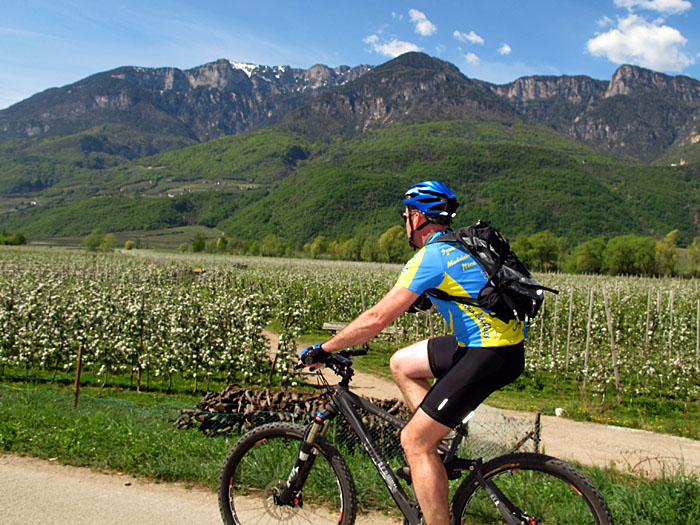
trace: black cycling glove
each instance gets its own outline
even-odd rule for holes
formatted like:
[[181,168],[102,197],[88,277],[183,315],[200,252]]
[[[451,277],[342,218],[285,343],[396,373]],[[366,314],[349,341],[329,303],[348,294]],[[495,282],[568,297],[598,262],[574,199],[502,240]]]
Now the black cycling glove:
[[300,353],[300,362],[306,366],[310,366],[319,363],[326,363],[332,354],[322,349],[322,343],[304,348]]

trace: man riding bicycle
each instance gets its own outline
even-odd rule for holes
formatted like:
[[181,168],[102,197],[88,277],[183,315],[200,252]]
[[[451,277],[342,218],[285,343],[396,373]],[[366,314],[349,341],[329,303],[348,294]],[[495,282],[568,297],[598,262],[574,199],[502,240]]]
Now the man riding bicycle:
[[[409,244],[418,251],[403,269],[394,287],[375,305],[364,312],[328,341],[303,349],[300,356],[304,362],[323,363],[329,353],[349,347],[366,343],[403,313],[417,307],[422,309],[427,299],[443,316],[455,335],[436,337],[418,342],[395,352],[390,361],[391,372],[413,415],[401,433],[401,441],[408,463],[415,493],[427,524],[449,524],[447,475],[436,447],[452,428],[467,420],[478,405],[496,390],[514,381],[523,372],[525,324],[516,320],[504,321],[494,316],[492,312],[472,305],[426,295],[427,290],[437,289],[455,297],[477,297],[487,280],[481,267],[459,243],[440,242],[439,237],[448,231],[458,206],[457,197],[446,185],[436,181],[425,181],[414,185],[404,195],[404,217]],[[432,377],[437,379],[432,386],[429,381]]]

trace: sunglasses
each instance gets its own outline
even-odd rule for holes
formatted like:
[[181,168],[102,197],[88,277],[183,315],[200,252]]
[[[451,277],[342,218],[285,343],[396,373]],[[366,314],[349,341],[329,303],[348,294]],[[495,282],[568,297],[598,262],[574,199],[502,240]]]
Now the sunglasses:
[[408,220],[410,216],[414,213],[421,213],[416,210],[412,210],[408,212],[404,211],[399,211],[400,216],[404,219],[404,222]]

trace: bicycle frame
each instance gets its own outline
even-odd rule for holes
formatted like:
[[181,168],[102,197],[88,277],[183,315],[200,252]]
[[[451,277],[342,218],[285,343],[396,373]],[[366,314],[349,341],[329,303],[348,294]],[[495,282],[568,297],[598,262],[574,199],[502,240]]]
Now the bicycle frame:
[[[362,397],[349,390],[349,382],[353,372],[350,367],[343,373],[339,373],[343,379],[336,385],[330,401],[323,412],[318,412],[314,420],[307,428],[300,450],[298,459],[289,477],[286,488],[277,500],[281,504],[298,504],[298,495],[314,462],[313,443],[318,434],[324,435],[331,421],[341,413],[361,443],[387,487],[394,500],[409,524],[419,525],[421,521],[421,513],[417,503],[407,495],[380,449],[373,440],[355,408],[357,407],[386,421],[398,429],[403,429],[405,422],[393,416]],[[455,456],[462,440],[466,435],[466,427],[461,425],[455,429],[456,433],[451,445],[439,444],[438,449],[444,453],[444,462],[449,476],[456,474],[460,477],[462,472],[469,471],[475,478],[477,483],[482,486],[507,523],[515,525],[527,522],[527,516],[505,496],[492,481],[484,479],[480,471],[482,459],[464,459]]]
[[400,429],[404,427],[404,422],[380,409],[367,400],[350,391],[347,386],[338,385],[330,403],[323,415],[330,421],[339,413],[343,415],[359,440],[385,483],[392,497],[408,522],[418,524],[420,523],[420,512],[413,500],[407,495],[387,461],[370,435],[355,409],[358,407],[386,421]]

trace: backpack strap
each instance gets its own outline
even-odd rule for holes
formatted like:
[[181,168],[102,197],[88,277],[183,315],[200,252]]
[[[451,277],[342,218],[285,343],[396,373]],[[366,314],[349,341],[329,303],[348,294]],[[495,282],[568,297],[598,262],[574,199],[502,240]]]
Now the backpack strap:
[[[467,304],[473,306],[479,306],[478,301],[470,297],[456,296],[449,294],[445,291],[434,288],[425,291],[425,293],[433,297],[441,300],[458,302],[463,304]],[[437,237],[435,237],[426,242],[424,246],[438,242],[455,243],[460,245],[469,251],[470,255],[474,256],[473,252],[459,239],[457,231],[448,231],[448,232]]]

